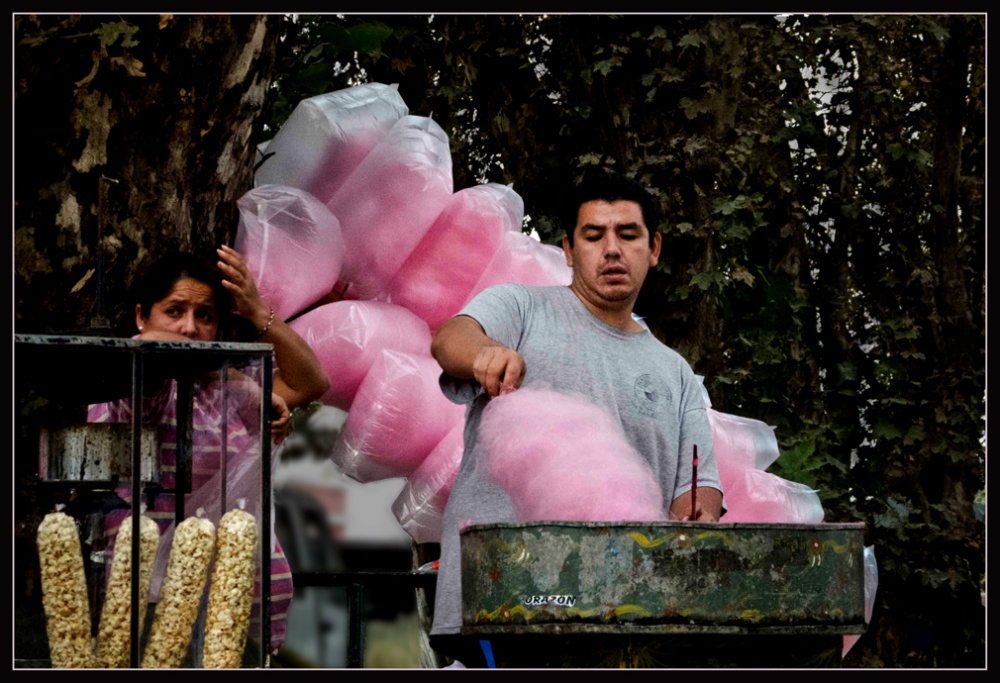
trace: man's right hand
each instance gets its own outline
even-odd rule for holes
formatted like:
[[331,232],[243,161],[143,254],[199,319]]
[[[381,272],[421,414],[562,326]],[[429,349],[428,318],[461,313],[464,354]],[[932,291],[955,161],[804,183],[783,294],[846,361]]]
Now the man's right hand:
[[509,348],[498,344],[481,348],[475,357],[473,364],[473,375],[491,398],[499,395],[509,393],[519,388],[525,376],[526,368],[524,360],[520,354]]
[[520,387],[526,372],[525,361],[520,354],[488,337],[479,323],[473,318],[463,315],[459,315],[445,321],[434,334],[431,353],[447,374],[460,379],[475,379],[492,398],[513,391]]

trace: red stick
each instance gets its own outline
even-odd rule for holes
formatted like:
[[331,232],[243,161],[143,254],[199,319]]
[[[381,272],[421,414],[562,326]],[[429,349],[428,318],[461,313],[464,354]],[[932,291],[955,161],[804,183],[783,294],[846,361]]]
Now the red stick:
[[694,522],[696,511],[697,489],[698,446],[695,444],[693,448],[692,478],[691,497],[691,508],[690,519]]

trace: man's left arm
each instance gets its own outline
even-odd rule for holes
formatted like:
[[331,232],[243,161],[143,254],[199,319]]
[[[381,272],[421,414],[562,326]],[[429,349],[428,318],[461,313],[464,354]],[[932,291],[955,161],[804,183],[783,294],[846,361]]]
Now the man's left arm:
[[697,492],[695,516],[691,517],[691,490],[684,492],[671,503],[669,514],[671,520],[709,522],[717,522],[721,516],[722,506],[722,492],[712,487],[698,487]]
[[[725,502],[714,449],[714,433],[707,412],[707,403],[702,384],[688,367],[681,382],[681,394],[679,398],[680,420],[680,431],[678,441],[678,458],[674,488],[674,498],[669,505],[668,516],[673,520],[709,522],[718,522],[725,510]],[[698,455],[697,477],[693,477],[692,454],[696,447]],[[693,478],[697,482],[695,508],[692,512],[691,486]]]

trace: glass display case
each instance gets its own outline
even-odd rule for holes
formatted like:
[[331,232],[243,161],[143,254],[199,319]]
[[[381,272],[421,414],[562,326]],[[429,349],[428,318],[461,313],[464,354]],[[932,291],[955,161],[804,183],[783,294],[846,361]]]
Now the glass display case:
[[271,597],[272,522],[270,405],[273,348],[269,343],[161,342],[116,338],[15,334],[15,421],[14,668],[83,667],[166,668],[268,667],[271,642]]

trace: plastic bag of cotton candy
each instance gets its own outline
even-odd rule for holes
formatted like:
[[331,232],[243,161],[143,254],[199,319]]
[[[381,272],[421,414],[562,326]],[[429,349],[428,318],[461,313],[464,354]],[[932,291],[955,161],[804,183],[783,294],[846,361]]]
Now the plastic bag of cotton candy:
[[349,411],[356,394],[369,370],[385,349],[420,355],[428,355],[431,343],[431,335],[426,323],[408,310],[389,303],[373,301],[340,301],[320,306],[291,321],[289,325],[313,350],[330,383],[330,388],[320,400],[325,404]]
[[448,136],[439,125],[428,117],[406,116],[396,122],[387,135],[361,163],[328,202],[328,206],[340,222],[346,245],[347,253],[338,288],[347,299],[363,300],[384,298],[388,284],[444,209],[453,194],[452,164]]
[[264,150],[264,159],[254,176],[256,185],[276,184],[296,187],[309,193],[325,204],[370,151],[385,137],[395,122],[408,114],[408,107],[397,92],[397,86],[377,83],[367,83],[361,85],[316,96],[301,101]]
[[503,244],[498,250],[474,287],[467,301],[489,286],[509,282],[540,286],[569,285],[572,279],[572,270],[566,263],[564,252],[561,248],[545,244],[518,230],[505,232]]
[[[878,577],[877,562],[874,551],[874,546],[865,546],[863,551],[864,573],[865,613],[865,623],[867,624],[871,622],[875,598],[878,585]],[[842,656],[846,656],[849,651],[859,639],[860,635],[849,634],[844,636],[842,652]]]
[[724,492],[727,511],[719,521],[726,522],[789,523],[818,524],[823,520],[824,512],[816,491],[800,483],[792,482],[764,470],[774,462],[780,453],[772,427],[760,421],[721,413],[709,408],[707,412],[713,431],[713,442],[720,479]]
[[397,477],[409,477],[454,426],[464,420],[464,407],[449,401],[441,391],[438,383],[441,367],[428,355],[417,355],[384,350],[370,369],[358,389],[331,457],[342,473],[362,483]]
[[464,421],[459,421],[407,479],[391,508],[394,515],[403,530],[417,543],[440,543],[443,512],[460,467],[464,449]]
[[464,189],[455,193],[388,285],[388,300],[405,307],[424,319],[432,330],[461,309],[500,248],[504,246],[506,233],[520,233],[524,211],[523,200],[511,187],[497,184],[485,184]]
[[306,191],[288,186],[266,185],[249,191],[237,201],[240,217],[234,247],[242,255],[262,297],[273,306],[277,317],[286,319],[310,306],[330,292],[339,277],[344,255],[344,242],[339,223],[326,206]]
[[628,442],[620,426],[602,410],[582,396],[564,394],[545,388],[522,388],[492,399],[482,412],[478,434],[485,456],[486,471],[509,494],[519,521],[666,521],[662,491],[648,463]]

